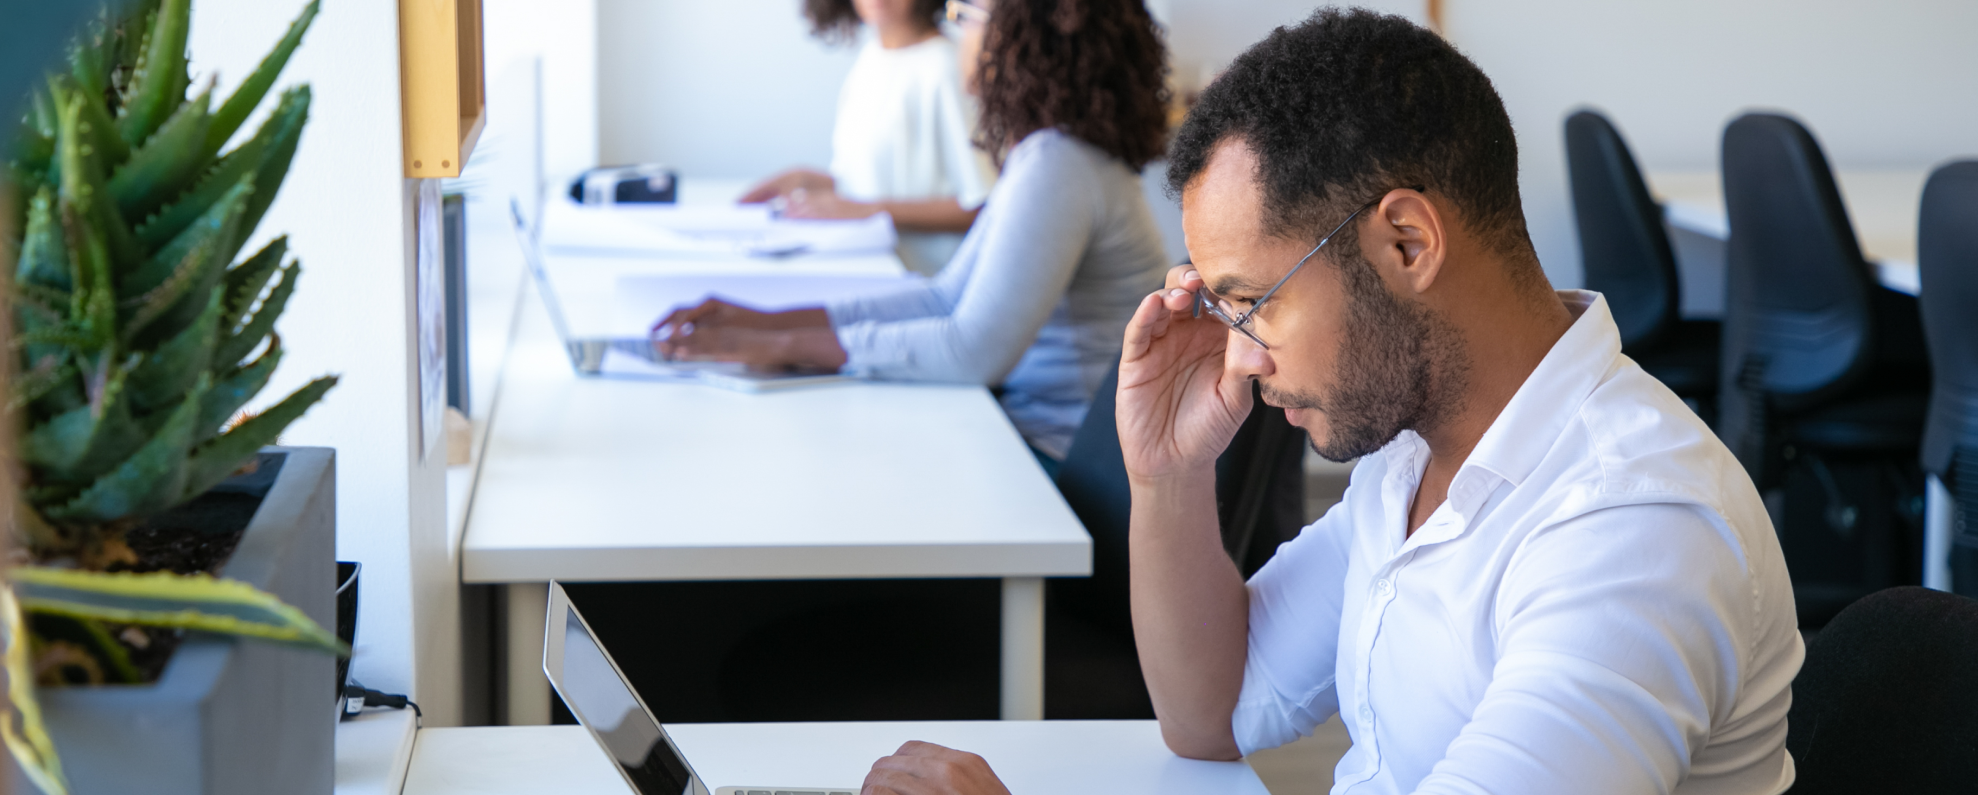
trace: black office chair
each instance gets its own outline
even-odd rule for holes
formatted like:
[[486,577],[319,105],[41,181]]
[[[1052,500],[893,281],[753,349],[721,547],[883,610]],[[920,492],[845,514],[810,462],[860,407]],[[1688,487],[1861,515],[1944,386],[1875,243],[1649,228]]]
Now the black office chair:
[[1978,596],[1978,161],[1963,161],[1942,166],[1933,173],[1924,190],[1918,240],[1922,317],[1932,363],[1933,387],[1922,449],[1922,468],[1939,478],[1953,497],[1951,566],[1953,591],[1968,596]]
[[1790,795],[1881,793],[1968,793],[1978,788],[1978,600],[1917,587],[1898,587],[1875,593],[1844,609],[1808,644],[1805,661],[1793,684],[1787,742],[1798,776]]
[[[1138,662],[1130,618],[1127,539],[1131,500],[1115,423],[1117,368],[1102,384],[1056,478],[1059,489],[1093,538],[1093,576],[1051,580],[1047,591],[1046,712],[1053,719],[1152,718],[1153,714]],[[1304,523],[1303,480],[1304,431],[1289,424],[1282,410],[1265,405],[1255,392],[1253,410],[1217,463],[1217,500],[1224,548],[1246,579],[1267,562],[1280,544],[1295,536]]]
[[[997,716],[998,585],[992,580],[839,583],[827,590],[803,583],[749,584],[749,592],[728,597],[737,602],[754,602],[760,593],[788,592],[776,601],[815,600],[751,627],[738,628],[720,662],[717,685],[719,709],[671,714],[718,714],[730,721],[985,719]],[[1046,606],[1046,715],[1050,718],[1153,718],[1133,639],[1126,592],[1128,493],[1114,422],[1117,366],[1101,384],[1056,482],[1093,537],[1094,576],[1049,580]],[[1302,431],[1287,424],[1282,412],[1259,403],[1218,464],[1217,489],[1227,548],[1248,576],[1302,525]]]
[[1691,404],[1708,423],[1715,423],[1714,406],[1718,390],[1721,324],[1715,321],[1682,319],[1680,315],[1680,281],[1661,206],[1653,200],[1624,139],[1604,115],[1584,109],[1566,118],[1565,137],[1573,204],[1577,221],[1587,288],[1602,293],[1621,333],[1623,352]]
[[1817,628],[1847,603],[1882,588],[1921,581],[1921,472],[1915,465],[1930,375],[1914,298],[1883,288],[1859,248],[1827,162],[1812,135],[1796,121],[1776,114],[1747,114],[1733,121],[1723,134],[1723,188],[1731,227],[1718,430],[1763,490],[1784,493],[1775,517],[1795,583],[1802,627]]

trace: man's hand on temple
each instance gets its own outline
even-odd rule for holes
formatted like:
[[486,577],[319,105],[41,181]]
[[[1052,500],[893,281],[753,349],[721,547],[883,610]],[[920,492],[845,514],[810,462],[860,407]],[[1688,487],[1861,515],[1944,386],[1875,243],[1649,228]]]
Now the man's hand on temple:
[[930,743],[910,741],[899,748],[894,755],[882,758],[876,762],[862,785],[861,795],[1009,795],[1009,790],[1000,782],[983,757]]
[[1251,392],[1248,380],[1225,375],[1224,355],[1232,337],[1227,326],[1206,315],[1194,316],[1195,291],[1204,287],[1201,277],[1190,265],[1182,265],[1169,270],[1164,289],[1145,298],[1127,326],[1121,362],[1117,412],[1121,447],[1130,477],[1151,482],[1174,477],[1190,477],[1212,467],[1251,410]]

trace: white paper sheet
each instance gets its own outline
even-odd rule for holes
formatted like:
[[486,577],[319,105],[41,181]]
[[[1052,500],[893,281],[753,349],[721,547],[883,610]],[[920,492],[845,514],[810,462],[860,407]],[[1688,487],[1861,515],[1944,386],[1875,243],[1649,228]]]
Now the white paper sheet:
[[550,201],[545,209],[543,244],[552,251],[651,254],[693,254],[722,253],[755,256],[784,256],[796,254],[833,254],[891,251],[899,241],[889,214],[881,213],[864,219],[844,220],[783,219],[774,216],[767,205],[615,205],[608,207],[589,207],[566,201]]

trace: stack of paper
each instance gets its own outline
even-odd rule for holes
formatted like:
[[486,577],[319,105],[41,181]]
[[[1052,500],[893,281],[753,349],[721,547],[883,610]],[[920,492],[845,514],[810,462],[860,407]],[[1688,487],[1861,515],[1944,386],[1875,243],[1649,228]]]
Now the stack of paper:
[[562,199],[548,203],[543,224],[544,245],[553,251],[640,254],[724,253],[760,256],[877,252],[892,250],[898,242],[891,217],[883,212],[864,219],[844,220],[787,219],[776,217],[767,205],[616,205],[593,208]]

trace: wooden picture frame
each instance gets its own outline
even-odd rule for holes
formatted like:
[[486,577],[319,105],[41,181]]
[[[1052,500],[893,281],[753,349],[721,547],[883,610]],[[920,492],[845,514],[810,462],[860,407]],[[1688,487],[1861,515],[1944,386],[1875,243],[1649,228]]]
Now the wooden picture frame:
[[403,167],[406,178],[459,177],[485,124],[486,110],[481,0],[399,0]]

